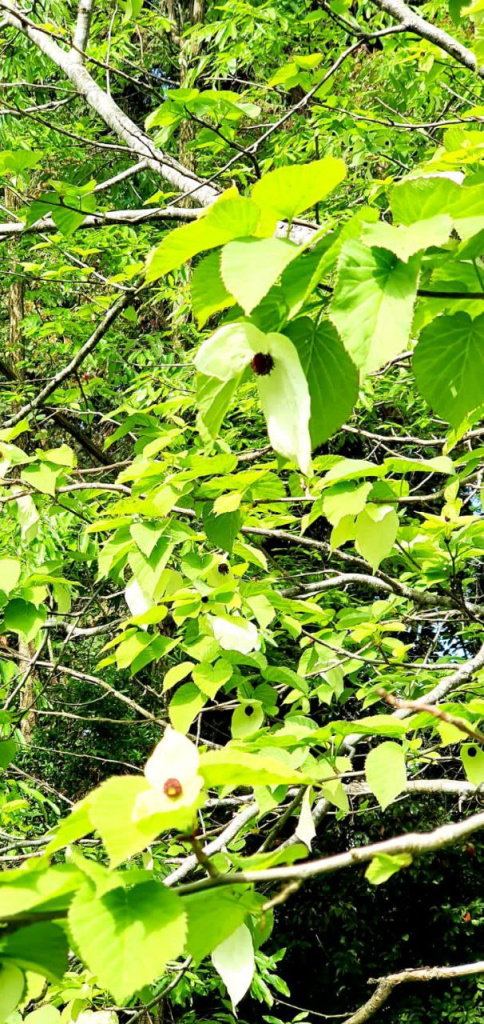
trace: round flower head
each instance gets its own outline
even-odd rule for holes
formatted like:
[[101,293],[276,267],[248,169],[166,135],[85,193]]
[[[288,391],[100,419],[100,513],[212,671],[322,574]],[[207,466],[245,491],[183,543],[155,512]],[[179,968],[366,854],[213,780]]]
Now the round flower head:
[[164,735],[145,765],[144,774],[151,787],[138,796],[135,803],[133,815],[134,822],[155,814],[171,814],[183,810],[182,819],[190,818],[195,811],[199,795],[203,785],[203,778],[198,774],[199,756],[197,748],[187,737],[168,726]]
[[311,472],[311,449],[309,429],[310,409],[310,397],[307,381],[301,365],[297,351],[290,339],[279,333],[264,334],[251,323],[240,322],[221,327],[201,346],[194,360],[197,370],[202,373],[226,381],[240,375],[249,365],[256,377],[262,407],[266,420],[269,439],[275,451],[297,463],[304,474]]

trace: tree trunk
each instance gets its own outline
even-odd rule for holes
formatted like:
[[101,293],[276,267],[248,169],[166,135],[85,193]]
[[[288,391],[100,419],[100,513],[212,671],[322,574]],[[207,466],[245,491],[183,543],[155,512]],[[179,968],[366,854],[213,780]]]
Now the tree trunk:
[[[22,277],[14,278],[9,286],[8,295],[8,311],[9,317],[8,338],[6,344],[6,361],[18,380],[23,380],[23,366],[25,354],[21,326],[24,315],[24,281]],[[19,704],[21,712],[29,709],[22,718],[20,728],[25,741],[30,741],[35,722],[35,714],[32,708],[35,694],[35,672],[31,672],[28,677],[19,695]],[[35,647],[33,643],[26,643],[19,639],[18,647],[21,658],[19,666],[20,676],[26,671],[29,662],[35,653]],[[4,190],[5,206],[14,212],[20,205],[16,195],[7,185]],[[9,246],[11,259],[14,260],[15,244]],[[20,444],[17,438],[16,443]]]
[[[195,136],[196,124],[188,119],[181,124],[179,136],[180,158],[189,170],[195,171],[196,163],[194,153],[188,148]],[[191,61],[198,55],[201,45],[190,37],[187,41],[181,40],[180,51],[180,84],[182,88],[186,86],[188,73]],[[202,24],[205,16],[205,0],[191,0],[184,28]],[[192,201],[188,198],[180,205],[187,206],[193,206]]]

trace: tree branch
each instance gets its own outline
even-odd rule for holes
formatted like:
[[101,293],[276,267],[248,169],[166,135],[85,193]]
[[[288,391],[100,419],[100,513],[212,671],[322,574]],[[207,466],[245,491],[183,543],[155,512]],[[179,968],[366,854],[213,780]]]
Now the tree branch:
[[430,832],[418,833],[409,833],[381,842],[359,847],[328,857],[297,864],[256,871],[237,872],[223,874],[214,879],[207,879],[181,886],[178,891],[183,894],[223,885],[268,883],[295,879],[305,880],[319,875],[333,873],[345,868],[367,863],[377,856],[409,853],[416,855],[435,851],[445,846],[456,843],[484,827],[484,812],[480,812],[459,823],[449,823]]
[[[97,229],[114,224],[125,224],[136,225],[151,221],[189,221],[197,218],[199,212],[195,209],[187,209],[168,206],[151,209],[135,209],[117,210],[87,215],[77,230],[90,228]],[[0,239],[35,233],[58,233],[59,229],[49,214],[36,222],[28,226],[22,221],[0,223]],[[122,179],[120,175],[106,183],[99,183],[103,188]],[[123,173],[123,177],[128,177],[127,173]],[[94,191],[99,190],[97,186]]]
[[[60,411],[56,411],[53,415],[54,422],[63,430],[72,436],[81,446],[86,451],[98,461],[104,465],[109,466],[110,462],[109,456],[97,445],[95,441],[84,432],[64,413]],[[9,380],[20,383],[19,379],[11,366],[0,358],[0,372]]]
[[480,973],[484,973],[484,960],[478,962],[450,967],[439,967],[411,969],[389,975],[381,979],[371,979],[370,983],[378,980],[378,987],[368,1001],[341,1024],[363,1024],[381,1008],[390,996],[394,988],[405,982],[425,982],[439,980],[446,980]]
[[[203,852],[204,856],[208,857],[221,850],[231,841],[235,838],[248,822],[258,815],[259,808],[256,802],[244,807],[229,823],[219,836],[213,840],[203,848]],[[191,854],[183,860],[182,864],[163,880],[164,884],[170,887],[186,876],[196,867],[199,862],[196,854]]]
[[127,291],[121,295],[109,309],[101,322],[89,338],[65,367],[54,376],[32,401],[19,409],[14,415],[4,422],[3,426],[8,429],[20,422],[23,418],[42,405],[65,379],[72,374],[103,337],[109,328],[115,321],[124,308],[128,306],[132,300],[133,292]]
[[425,39],[446,52],[462,65],[484,77],[484,67],[479,68],[475,54],[445,31],[433,25],[418,15],[401,0],[373,0],[376,6],[396,19],[406,29]]
[[167,157],[153,145],[151,140],[121,109],[112,98],[99,86],[73,52],[64,50],[53,37],[53,33],[47,33],[38,28],[9,0],[2,0],[1,6],[7,23],[25,36],[66,75],[77,91],[115,134],[127,144],[131,151],[147,161],[147,165],[153,169],[175,188],[184,193],[189,192],[200,205],[208,205],[216,199],[219,193],[213,186],[203,182],[178,162]]
[[[412,710],[416,710],[421,709],[425,705],[437,703],[462,684],[467,682],[476,672],[484,667],[484,642],[476,655],[461,665],[456,671],[440,680],[438,684],[421,697],[412,702]],[[394,712],[394,717],[399,719],[407,717],[412,711],[404,708]]]
[[476,740],[481,743],[484,743],[484,735],[480,730],[472,728],[469,723],[462,719],[448,713],[436,706],[427,702],[419,702],[412,700],[403,700],[397,698],[383,688],[376,691],[387,703],[398,709],[404,709],[409,711],[424,712],[448,724],[452,725],[469,737]]
[[72,55],[73,59],[81,64],[82,61],[82,52],[85,51],[88,40],[93,6],[94,0],[80,0],[78,11],[76,27],[73,40]]

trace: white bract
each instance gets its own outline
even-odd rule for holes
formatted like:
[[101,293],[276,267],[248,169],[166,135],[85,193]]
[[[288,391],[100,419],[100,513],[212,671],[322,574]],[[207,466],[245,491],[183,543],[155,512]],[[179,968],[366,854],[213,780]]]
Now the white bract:
[[125,588],[125,599],[132,616],[136,616],[144,614],[153,606],[153,602],[148,599],[142,590],[137,580],[133,577],[129,584]]
[[260,649],[261,643],[256,626],[251,622],[240,617],[230,616],[232,617],[210,616],[210,621],[215,638],[223,650],[234,650],[244,654]]
[[248,990],[252,981],[255,969],[255,960],[252,936],[246,924],[241,924],[229,937],[216,947],[212,953],[212,963],[225,984],[234,1010]]
[[107,1010],[100,1010],[96,1011],[90,1010],[86,1010],[77,1015],[76,1024],[119,1024],[119,1019],[116,1012]]
[[133,809],[133,820],[137,821],[155,814],[171,814],[183,809],[195,809],[200,792],[204,784],[203,778],[198,774],[199,756],[197,748],[187,737],[167,726],[164,736],[145,765],[144,773],[150,788],[138,795]]
[[275,451],[298,464],[303,473],[308,474],[311,470],[311,449],[309,429],[310,409],[310,397],[307,381],[301,365],[297,351],[290,339],[279,333],[265,334],[252,324],[245,322],[239,322],[219,328],[201,347],[194,361],[198,372],[226,381],[238,376],[250,365],[256,374],[261,404],[266,420],[269,439]]

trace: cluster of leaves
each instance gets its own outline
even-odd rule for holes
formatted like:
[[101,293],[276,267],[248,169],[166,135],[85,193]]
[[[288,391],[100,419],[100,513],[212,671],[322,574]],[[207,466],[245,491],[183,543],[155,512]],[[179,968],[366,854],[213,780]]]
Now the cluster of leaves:
[[[360,22],[344,3],[313,11],[311,3],[215,5],[181,37],[155,3],[126,0],[119,11],[95,13],[89,47],[101,80],[107,63],[113,82],[108,90],[172,157],[198,160],[197,173],[217,177],[222,191],[206,210],[182,209],[183,225],[171,231],[155,211],[177,199],[150,166],[140,167],[133,192],[123,176],[128,160],[113,147],[113,188],[105,198],[104,138],[74,88],[54,124],[4,119],[0,173],[24,228],[6,247],[6,322],[0,371],[10,380],[0,437],[0,676],[4,704],[0,714],[1,824],[14,832],[0,879],[0,1018],[9,1024],[70,1022],[115,1024],[117,1012],[171,997],[189,1022],[195,1000],[216,993],[214,1017],[227,1021],[247,991],[267,1004],[289,992],[277,974],[278,954],[260,948],[272,933],[272,907],[291,897],[309,865],[320,812],[348,830],[357,801],[369,828],[419,781],[461,782],[472,799],[484,781],[484,753],[481,748],[483,662],[465,672],[480,639],[482,597],[478,563],[483,547],[480,420],[484,406],[484,187],[480,165],[484,134],[463,124],[446,127],[440,145],[422,129],[397,134],[366,101],[368,90],[385,84],[385,103],[427,119],[437,118],[446,74],[427,45],[389,37],[382,52],[362,44],[351,73],[326,76],[327,66]],[[21,33],[4,66],[13,80],[25,64],[47,107],[62,79]],[[61,816],[55,761],[58,755],[100,760],[104,776],[99,785],[72,782],[73,810]],[[101,696],[123,710],[122,773],[112,774],[112,748],[92,753]],[[369,885],[380,885],[412,864],[412,852],[375,852],[364,872]],[[56,378],[119,296],[119,315],[67,376]],[[437,707],[392,714],[382,694],[421,702],[444,679]],[[71,31],[68,4],[47,5],[58,36]],[[42,750],[42,715],[56,731],[56,753]],[[13,330],[18,281],[23,281],[21,329]],[[133,727],[149,726],[146,740],[131,740]],[[480,118],[482,109],[465,100],[466,116]],[[279,868],[294,886],[279,893]],[[6,103],[18,93],[5,79]],[[389,176],[387,155],[403,174]],[[183,884],[191,870],[207,875]],[[21,776],[32,768],[34,787]]]

